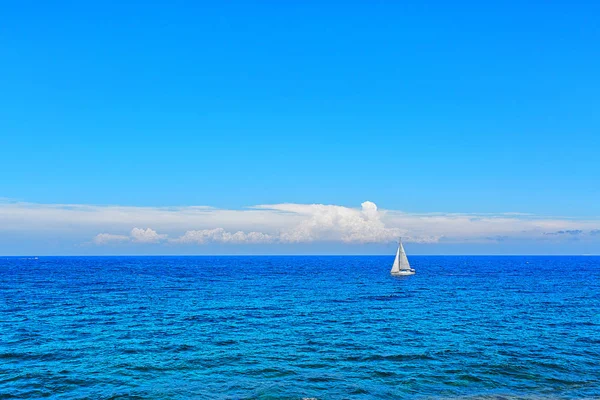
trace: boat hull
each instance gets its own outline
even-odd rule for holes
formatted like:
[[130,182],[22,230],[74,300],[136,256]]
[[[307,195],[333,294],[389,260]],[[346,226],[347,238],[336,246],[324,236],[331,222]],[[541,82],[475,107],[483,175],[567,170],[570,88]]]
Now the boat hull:
[[392,275],[397,276],[401,276],[414,275],[416,271],[413,269],[409,270],[405,270],[396,272],[391,272]]

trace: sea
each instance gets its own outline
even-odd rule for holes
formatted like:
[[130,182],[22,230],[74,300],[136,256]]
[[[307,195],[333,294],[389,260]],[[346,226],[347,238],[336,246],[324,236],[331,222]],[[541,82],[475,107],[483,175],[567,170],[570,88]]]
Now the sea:
[[168,257],[0,257],[0,399],[50,398],[63,399],[398,399],[600,399],[600,256],[408,256],[416,275],[396,278],[389,273],[393,260],[392,256],[234,256]]

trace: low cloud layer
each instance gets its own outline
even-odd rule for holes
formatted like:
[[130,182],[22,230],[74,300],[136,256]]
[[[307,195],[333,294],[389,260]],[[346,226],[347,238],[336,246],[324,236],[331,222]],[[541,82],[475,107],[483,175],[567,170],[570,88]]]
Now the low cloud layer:
[[[206,229],[187,230],[182,236],[168,238],[167,234],[159,234],[152,229],[133,228],[129,235],[101,233],[94,237],[93,242],[100,245],[122,242],[155,243],[166,240],[170,243],[192,244],[221,243],[247,243],[251,244],[286,243],[308,243],[318,241],[338,241],[346,243],[383,243],[396,240],[402,232],[399,228],[386,228],[381,218],[381,214],[374,203],[367,201],[362,204],[360,209],[349,208],[340,206],[322,205],[306,205],[288,204],[269,206],[258,206],[247,212],[252,213],[261,210],[261,217],[266,213],[271,213],[275,216],[287,215],[290,220],[290,225],[264,232],[239,230],[235,231],[229,231],[221,227]],[[423,239],[417,238],[413,241],[420,241]]]
[[107,233],[100,233],[93,238],[92,242],[98,245],[103,245],[128,242],[139,243],[157,243],[167,238],[167,234],[158,234],[155,230],[148,228],[145,229],[136,227],[132,229],[128,235],[113,234]]
[[[548,232],[543,234],[548,235],[568,235],[575,236],[583,234],[585,232],[579,229],[574,229],[576,230],[562,230],[555,232]],[[595,235],[595,230],[593,230],[589,232],[591,235]]]
[[600,241],[600,221],[596,219],[575,219],[542,217],[523,214],[416,214],[393,210],[381,210],[372,201],[366,201],[356,208],[336,205],[287,203],[255,206],[239,210],[218,209],[209,207],[142,207],[32,204],[28,203],[0,203],[0,234],[27,235],[70,238],[84,244],[99,246],[139,245],[144,246],[204,246],[212,243],[261,245],[282,244],[288,245],[333,242],[344,244],[390,243],[402,236],[407,243],[503,243],[514,240],[558,241],[563,240]]
[[222,228],[214,228],[216,229],[193,230],[188,231],[180,237],[170,240],[175,243],[184,243],[203,244],[211,242],[228,243],[272,243],[277,240],[275,236],[258,232],[248,232],[238,231],[234,233],[226,231]]

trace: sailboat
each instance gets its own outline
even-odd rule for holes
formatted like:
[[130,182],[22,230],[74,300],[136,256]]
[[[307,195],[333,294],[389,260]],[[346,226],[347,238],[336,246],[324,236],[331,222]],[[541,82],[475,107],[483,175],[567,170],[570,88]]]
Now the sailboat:
[[411,268],[409,263],[404,249],[402,243],[401,238],[400,238],[396,255],[391,272],[392,275],[411,275],[415,274],[415,270]]

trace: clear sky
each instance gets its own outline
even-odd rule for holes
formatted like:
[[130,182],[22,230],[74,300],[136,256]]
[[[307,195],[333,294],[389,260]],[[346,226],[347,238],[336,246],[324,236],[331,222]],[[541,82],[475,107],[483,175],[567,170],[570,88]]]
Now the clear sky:
[[[398,232],[412,239],[423,252],[549,253],[556,245],[529,237],[529,245],[518,247],[520,233],[530,231],[545,239],[559,231],[577,231],[558,245],[565,252],[600,252],[600,199],[600,31],[598,2],[409,2],[373,1],[333,2],[261,1],[251,2],[117,1],[53,2],[24,0],[3,2],[0,8],[0,195],[4,199],[0,219],[0,253],[160,253],[185,251],[164,243],[194,232],[228,227],[225,232],[264,233],[260,251],[327,251],[329,239],[340,253],[354,241],[343,235],[352,229],[327,215],[316,219],[308,204],[339,206],[365,220],[365,201],[376,202],[378,231],[367,225],[359,242],[385,243]],[[446,231],[391,218],[395,212],[415,217],[429,213],[503,216],[505,212],[533,214],[524,222],[542,219],[553,223],[522,226],[523,217],[511,217],[508,231],[480,227],[470,232]],[[256,226],[255,215],[237,225],[209,216],[193,225],[163,221],[160,210],[176,208],[185,216],[191,206],[207,206],[233,213],[259,205],[277,205],[257,221],[272,221],[273,215],[299,213],[307,218]],[[95,224],[75,213],[41,223],[37,213],[54,212],[57,204],[91,207],[102,216],[112,206],[124,207],[122,224]],[[210,235],[185,252],[236,252],[235,243],[248,242],[247,236],[232,241],[227,249],[213,247],[221,240]],[[134,228],[151,229],[161,236],[145,247],[126,247]],[[81,249],[78,243],[94,241],[96,233],[118,236],[106,247]],[[314,224],[320,235],[294,241],[301,225]],[[161,215],[136,218],[140,207],[150,208]],[[504,238],[482,245],[469,242],[498,236]],[[302,209],[282,210],[280,205],[289,203]]]

